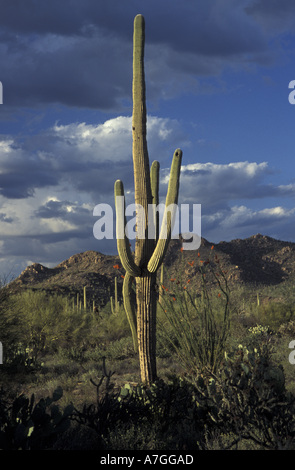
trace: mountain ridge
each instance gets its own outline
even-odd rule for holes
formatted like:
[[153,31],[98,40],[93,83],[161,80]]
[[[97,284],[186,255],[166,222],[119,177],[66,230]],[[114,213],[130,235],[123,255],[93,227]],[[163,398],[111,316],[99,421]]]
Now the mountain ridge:
[[[279,240],[259,233],[244,239],[235,239],[228,242],[224,241],[214,244],[204,238],[201,239],[201,245],[197,251],[181,250],[182,244],[181,239],[171,240],[164,261],[166,282],[183,274],[179,280],[183,283],[190,282],[190,288],[200,289],[201,282],[197,266],[204,260],[216,258],[226,273],[228,285],[233,286],[245,285],[250,286],[274,286],[295,280],[295,243]],[[63,261],[53,268],[49,268],[39,263],[34,263],[26,268],[19,276],[8,284],[7,288],[10,293],[18,292],[22,289],[41,289],[51,293],[57,293],[73,297],[78,294],[83,295],[83,287],[86,287],[88,300],[94,301],[97,306],[105,305],[114,291],[115,277],[117,277],[120,295],[124,273],[118,255],[106,255],[97,251],[90,250],[78,253]]]

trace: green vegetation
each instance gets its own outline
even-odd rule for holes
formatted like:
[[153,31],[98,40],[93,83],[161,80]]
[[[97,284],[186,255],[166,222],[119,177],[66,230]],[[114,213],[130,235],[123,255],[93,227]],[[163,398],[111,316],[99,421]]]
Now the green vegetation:
[[[164,319],[160,324],[160,330],[165,343],[167,338],[187,371],[196,376],[207,369],[214,373],[219,368],[224,356],[230,326],[229,309],[229,291],[226,278],[216,262],[212,261],[204,266],[200,265],[203,289],[199,298],[189,288],[190,279],[186,280],[186,285],[176,283],[173,287],[173,294],[169,296],[169,290],[163,283],[163,273],[161,273],[162,291],[159,304],[162,308]],[[206,280],[206,273],[209,269],[213,273],[218,291],[214,289],[210,293]],[[175,279],[169,281],[174,283]]]
[[[78,308],[75,297],[70,299],[57,295],[48,295],[42,290],[25,290],[16,295],[5,296],[2,288],[0,327],[4,356],[0,371],[0,447],[4,449],[142,449],[146,450],[275,449],[295,449],[294,407],[295,390],[294,365],[289,363],[289,344],[295,337],[294,305],[291,293],[286,291],[286,301],[279,295],[280,301],[264,301],[268,288],[260,287],[258,303],[256,293],[245,288],[229,291],[226,279],[215,258],[199,266],[203,281],[203,291],[195,292],[190,286],[190,280],[179,272],[179,278],[171,278],[166,270],[159,277],[162,301],[158,303],[157,356],[159,378],[151,385],[143,384],[139,375],[138,355],[135,350],[129,322],[123,308],[112,310],[111,302],[98,310]],[[209,288],[206,283],[208,270],[215,274],[215,285]],[[272,287],[273,299],[276,289]]]

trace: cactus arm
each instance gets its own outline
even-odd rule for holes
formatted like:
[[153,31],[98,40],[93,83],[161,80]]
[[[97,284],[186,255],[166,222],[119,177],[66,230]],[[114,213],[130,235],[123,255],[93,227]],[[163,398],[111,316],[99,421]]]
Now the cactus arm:
[[135,304],[131,297],[132,293],[132,283],[134,279],[128,272],[126,272],[123,283],[123,295],[124,307],[126,314],[130,327],[132,335],[134,348],[135,352],[139,351],[138,350],[137,331],[137,324],[136,315]]
[[153,208],[154,212],[153,215],[153,219],[155,226],[155,240],[157,241],[159,237],[159,214],[157,210],[156,212],[156,207],[158,206],[159,202],[159,173],[160,165],[158,161],[153,161],[150,172],[151,185],[152,197]]
[[[156,272],[163,260],[165,255],[171,238],[172,226],[171,214],[167,210],[167,226],[164,216],[163,218],[160,236],[154,251],[148,263],[147,268],[149,272]],[[182,151],[178,148],[174,153],[173,159],[170,172],[170,176],[166,199],[166,208],[173,204],[177,205],[178,199],[179,185],[179,181],[182,157]]]
[[134,20],[133,71],[133,81],[132,85],[133,101],[132,126],[133,142],[133,155],[135,166],[135,195],[135,202],[143,205],[141,201],[142,195],[147,194],[146,189],[150,194],[150,186],[149,163],[146,135],[146,103],[145,88],[144,63],[145,22],[143,15],[137,15]]
[[160,165],[158,161],[153,161],[151,168],[150,174],[151,184],[152,195],[153,203],[157,205],[158,205],[159,201],[159,173]]
[[[115,195],[116,219],[116,229],[117,247],[119,256],[123,267],[130,275],[135,276],[140,276],[141,270],[135,263],[133,259],[130,247],[129,240],[125,233],[126,222],[125,211],[125,201],[122,205],[117,197],[118,196],[124,196],[124,189],[123,184],[121,180],[116,180],[114,189]],[[121,232],[124,231],[124,233]]]
[[145,239],[137,238],[135,248],[135,263],[139,266],[146,266],[154,246],[154,240],[150,240],[147,235],[148,225],[148,205],[152,203],[150,177],[149,160],[146,136],[146,97],[145,88],[144,65],[145,22],[143,15],[137,15],[134,20],[133,49],[133,74],[132,91],[133,99],[132,130],[133,144],[132,148],[134,173],[135,204],[139,204],[144,210],[145,217],[144,226],[146,234]]

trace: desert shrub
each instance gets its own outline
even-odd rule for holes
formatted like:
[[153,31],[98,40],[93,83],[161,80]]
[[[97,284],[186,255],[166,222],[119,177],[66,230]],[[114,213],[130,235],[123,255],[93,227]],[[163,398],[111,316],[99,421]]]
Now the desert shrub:
[[130,356],[134,355],[134,348],[133,343],[131,335],[130,337],[124,337],[118,340],[111,342],[108,346],[105,351],[105,357],[111,359],[123,359]]
[[1,316],[0,324],[1,330],[5,335],[3,340],[6,364],[19,364],[27,366],[36,366],[44,354],[55,352],[60,348],[82,348],[93,340],[96,341],[97,318],[91,313],[78,311],[72,307],[67,299],[59,295],[49,295],[44,292],[29,290],[9,297]]
[[255,326],[252,326],[247,329],[247,334],[244,335],[243,341],[246,347],[254,349],[255,348],[260,348],[260,349],[264,346],[268,347],[269,352],[273,352],[276,340],[275,332],[268,326],[256,324]]
[[281,325],[295,319],[295,306],[294,304],[274,302],[271,302],[264,305],[258,306],[256,311],[255,316],[259,324],[264,326],[268,326],[272,329],[277,331]]
[[161,301],[162,314],[160,318],[160,326],[161,332],[159,336],[162,348],[165,343],[168,350],[173,348],[186,371],[190,374],[198,374],[205,368],[215,371],[223,358],[224,352],[230,329],[229,293],[226,281],[222,271],[215,272],[213,266],[208,262],[207,267],[216,278],[218,289],[209,290],[206,284],[205,272],[201,271],[203,278],[203,287],[200,297],[195,296],[193,292],[187,290],[175,288],[172,296],[163,295]]
[[161,446],[161,441],[159,441],[159,437],[156,429],[146,420],[139,425],[131,424],[123,424],[119,425],[116,429],[111,429],[108,436],[107,449],[110,450],[151,450],[155,449],[160,450],[164,450]]
[[101,391],[102,381],[97,384],[97,403],[75,411],[75,418],[81,425],[89,427],[97,433],[99,445],[102,449],[157,450],[182,449],[193,450],[244,448],[269,449],[289,449],[294,445],[295,433],[294,423],[295,411],[294,396],[286,391],[283,370],[272,362],[268,347],[264,345],[261,349],[251,349],[241,346],[227,355],[221,368],[214,374],[208,370],[206,375],[198,375],[195,381],[173,376],[166,382],[159,380],[151,386],[125,384],[121,389],[114,388],[110,382],[111,374],[106,373],[107,387]]
[[287,323],[283,323],[278,329],[278,333],[281,335],[286,336],[293,338],[295,338],[295,320],[291,320]]
[[249,349],[241,345],[227,357],[220,371],[206,382],[200,378],[198,384],[201,388],[205,397],[211,398],[212,407],[211,412],[212,418],[222,435],[234,436],[228,447],[232,447],[243,441],[249,441],[255,444],[258,449],[288,449],[294,447],[295,431],[294,425],[295,409],[295,403],[294,396],[286,391],[284,374],[283,369],[273,363],[267,344],[263,344],[260,349]]
[[115,341],[127,336],[131,336],[130,328],[126,314],[123,307],[119,309],[115,314],[111,312],[110,302],[105,307],[100,319],[99,330],[99,334],[103,339],[105,343]]
[[56,362],[57,361],[66,364],[70,361],[74,361],[76,363],[82,363],[86,361],[86,354],[87,350],[85,350],[79,346],[78,347],[74,346],[70,346],[67,348],[63,347],[59,347],[55,355]]
[[[110,381],[111,373],[106,373],[99,383],[93,383],[97,388],[97,402],[90,405],[84,405],[82,409],[74,409],[73,418],[82,427],[89,427],[97,433],[97,449],[127,449],[131,450],[162,449],[180,449],[192,447],[199,447],[197,443],[204,431],[198,419],[195,419],[195,412],[198,407],[194,395],[194,390],[191,384],[183,380],[175,378],[167,384],[163,381],[158,381],[150,387],[139,384],[135,385],[126,384],[120,389],[115,389]],[[103,379],[106,379],[105,387],[102,391]]]
[[61,397],[61,389],[53,393],[53,398],[41,399],[35,406],[33,396],[30,400],[22,396],[7,403],[0,396],[0,441],[2,448],[47,449],[68,449],[165,450],[200,450],[241,448],[270,449],[287,449],[293,447],[295,436],[294,419],[295,415],[294,396],[286,391],[283,370],[274,364],[267,344],[258,349],[251,349],[241,345],[226,355],[222,366],[214,373],[208,370],[206,374],[198,375],[195,379],[172,376],[166,381],[158,380],[149,387],[141,384],[127,383],[123,386],[118,386],[112,378],[114,373],[106,371],[105,358],[103,362],[103,373],[100,379],[89,379],[96,390],[96,399],[78,407],[70,405],[61,410],[54,402]]

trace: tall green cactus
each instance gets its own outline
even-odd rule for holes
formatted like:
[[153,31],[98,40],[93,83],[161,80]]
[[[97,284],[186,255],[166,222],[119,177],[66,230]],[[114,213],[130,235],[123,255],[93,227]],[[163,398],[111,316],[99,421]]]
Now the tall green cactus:
[[[157,289],[156,280],[158,268],[161,266],[171,238],[172,222],[172,215],[169,210],[163,219],[161,232],[159,228],[158,212],[154,211],[155,219],[155,238],[148,237],[149,219],[149,211],[159,203],[159,162],[154,161],[150,169],[146,136],[146,107],[144,65],[145,23],[143,15],[137,15],[134,20],[133,53],[133,109],[132,124],[135,203],[143,207],[144,220],[142,220],[142,211],[137,211],[137,234],[134,259],[131,250],[129,240],[125,232],[126,223],[124,198],[117,198],[124,195],[124,188],[121,180],[117,180],[114,187],[117,222],[116,226],[118,251],[122,265],[126,272],[123,288],[124,305],[135,343],[137,338],[137,345],[138,349],[142,382],[150,384],[157,378],[156,363],[156,323]],[[178,201],[179,183],[182,154],[182,150],[178,149],[174,152],[166,200],[166,208],[175,206]],[[134,278],[136,282],[136,306],[132,303],[130,286]],[[138,236],[139,226],[143,227],[144,237]]]

